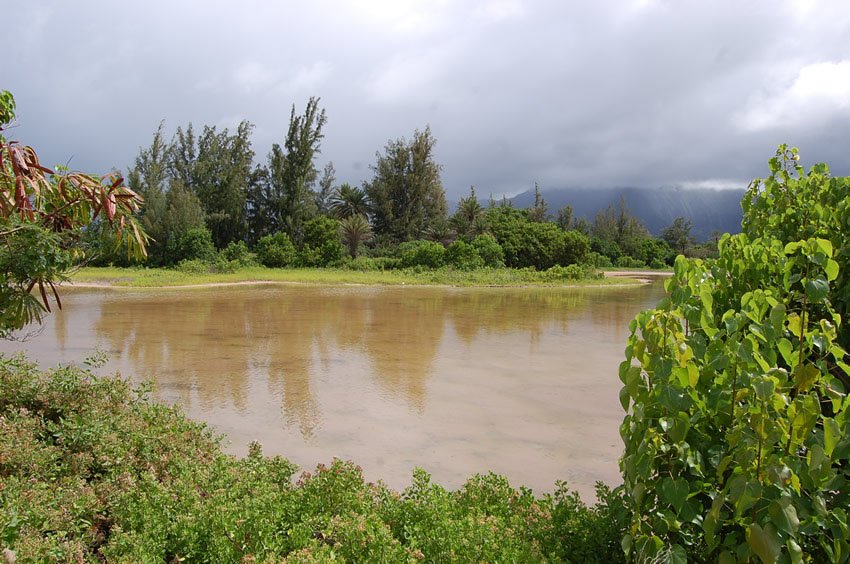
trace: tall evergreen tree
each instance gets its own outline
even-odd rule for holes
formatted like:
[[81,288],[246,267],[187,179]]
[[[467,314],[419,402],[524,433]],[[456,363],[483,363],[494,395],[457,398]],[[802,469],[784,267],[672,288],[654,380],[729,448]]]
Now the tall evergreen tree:
[[540,192],[539,185],[535,182],[535,196],[534,207],[527,209],[528,216],[531,221],[540,222],[547,221],[547,217],[548,205]]
[[317,208],[314,194],[312,190],[318,174],[314,164],[314,156],[320,152],[320,143],[323,136],[322,129],[326,122],[325,111],[318,108],[319,99],[312,96],[309,100],[303,115],[296,115],[294,104],[292,108],[289,127],[283,147],[274,143],[268,158],[268,197],[271,219],[298,244],[303,240],[304,222],[316,215]]
[[164,228],[163,221],[167,205],[166,196],[170,177],[169,164],[169,146],[164,137],[164,122],[160,122],[150,146],[140,150],[136,158],[134,167],[128,172],[128,186],[143,197],[143,203],[139,218],[140,224],[151,238],[148,247],[148,257],[151,262],[158,263],[164,254],[164,242],[167,237]]
[[205,226],[203,209],[197,196],[184,185],[184,181],[193,181],[192,173],[197,151],[191,126],[185,131],[179,129],[172,143],[165,142],[164,123],[160,123],[149,147],[140,150],[133,168],[128,172],[129,185],[144,197],[144,202],[140,215],[140,223],[151,237],[148,248],[148,260],[155,265],[171,264],[183,258],[174,253],[180,238],[188,231]]
[[251,147],[250,134],[253,127],[248,121],[242,121],[232,136],[226,128],[218,134],[215,127],[205,127],[203,133],[198,140],[198,156],[193,168],[194,176],[193,190],[200,200],[206,215],[206,221],[216,247],[224,248],[231,242],[243,240],[247,232],[245,213],[247,192],[252,173],[251,169],[254,153]]
[[447,205],[440,178],[441,167],[433,159],[433,149],[436,142],[429,127],[424,132],[416,131],[410,143],[403,139],[388,142],[383,156],[378,152],[376,164],[372,166],[374,178],[364,186],[372,205],[372,215],[375,232],[400,241],[405,241],[418,238],[434,222],[446,217]]
[[330,215],[330,209],[331,201],[334,191],[334,183],[336,179],[335,175],[336,173],[333,162],[328,162],[322,170],[322,175],[318,182],[318,189],[315,194],[315,200],[318,213],[326,215]]
[[169,152],[169,169],[172,179],[195,194],[203,207],[207,227],[211,231],[214,243],[219,248],[224,248],[231,242],[245,239],[247,231],[245,210],[248,190],[252,175],[251,167],[254,154],[251,147],[250,136],[253,126],[248,121],[242,121],[232,136],[226,128],[218,132],[215,127],[205,126],[201,135],[196,138],[191,123],[185,131],[179,126]]

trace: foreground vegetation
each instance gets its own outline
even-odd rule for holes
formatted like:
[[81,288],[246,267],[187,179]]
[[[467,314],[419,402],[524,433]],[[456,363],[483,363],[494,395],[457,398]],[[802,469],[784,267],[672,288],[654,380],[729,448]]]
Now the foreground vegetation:
[[782,146],[770,163],[770,177],[753,182],[744,199],[743,234],[722,237],[716,261],[677,259],[673,276],[667,283],[668,296],[655,309],[643,312],[630,324],[631,334],[619,375],[624,385],[619,397],[628,413],[620,429],[626,448],[621,463],[632,518],[623,547],[638,561],[847,562],[850,558],[850,382],[850,327],[847,322],[850,288],[850,178],[833,178],[823,163],[804,171],[796,150]]
[[276,269],[260,267],[244,267],[224,272],[214,272],[204,269],[200,271],[184,268],[167,269],[155,268],[87,267],[76,271],[71,277],[71,283],[107,284],[111,286],[142,287],[156,287],[257,282],[324,284],[414,285],[467,286],[595,286],[637,284],[637,280],[628,277],[606,278],[595,275],[591,277],[581,270],[557,267],[542,272],[531,269],[511,269],[505,268],[464,271],[449,269],[411,269],[376,271],[322,268]]
[[366,483],[358,466],[337,460],[300,475],[293,464],[280,457],[263,457],[259,444],[252,445],[248,457],[240,459],[221,453],[218,440],[204,425],[187,420],[178,410],[150,400],[143,390],[133,390],[121,379],[96,377],[88,370],[68,366],[44,372],[21,358],[0,358],[0,549],[10,549],[20,561],[225,562],[283,560],[290,562],[340,561],[357,562],[426,562],[623,561],[620,542],[627,519],[621,496],[599,485],[597,505],[588,507],[562,483],[555,484],[554,493],[537,496],[525,488],[515,489],[501,475],[475,475],[456,492],[435,485],[423,470],[414,470],[410,486],[399,493],[381,484]]

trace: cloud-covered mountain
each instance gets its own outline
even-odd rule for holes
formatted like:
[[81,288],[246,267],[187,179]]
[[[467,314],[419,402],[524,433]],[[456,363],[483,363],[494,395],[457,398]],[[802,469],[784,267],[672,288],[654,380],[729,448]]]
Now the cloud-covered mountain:
[[[616,206],[621,197],[625,198],[626,206],[631,213],[640,219],[652,234],[657,235],[677,217],[681,216],[694,222],[692,234],[700,241],[708,239],[713,231],[736,233],[740,231],[742,212],[740,204],[744,190],[700,188],[598,188],[591,189],[573,188],[540,190],[548,206],[549,213],[554,216],[559,209],[567,205],[572,205],[575,217],[583,217],[592,222],[597,213],[611,205]],[[534,190],[528,190],[511,199],[515,207],[524,208],[534,206]]]

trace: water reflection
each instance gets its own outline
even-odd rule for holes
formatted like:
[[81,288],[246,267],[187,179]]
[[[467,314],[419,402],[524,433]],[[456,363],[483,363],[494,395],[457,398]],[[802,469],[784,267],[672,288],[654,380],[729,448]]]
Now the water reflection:
[[[456,486],[470,473],[493,469],[536,489],[550,489],[556,479],[566,478],[587,494],[596,478],[616,483],[617,427],[622,416],[618,406],[616,367],[622,356],[627,324],[637,311],[654,303],[661,293],[658,285],[639,288],[539,289],[335,288],[263,286],[161,291],[75,290],[68,293],[64,312],[50,317],[44,333],[26,344],[31,356],[45,363],[80,361],[97,345],[109,352],[111,369],[156,382],[160,398],[181,404],[191,416],[205,419],[231,438],[233,452],[242,453],[248,440],[259,438],[269,452],[280,453],[307,467],[336,455],[354,459],[395,487],[404,487],[414,464],[424,466],[441,482]],[[0,351],[20,348],[4,342]]]

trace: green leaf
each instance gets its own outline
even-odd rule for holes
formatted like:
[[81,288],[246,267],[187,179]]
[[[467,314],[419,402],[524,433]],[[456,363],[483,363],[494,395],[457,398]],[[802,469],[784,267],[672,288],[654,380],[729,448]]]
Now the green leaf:
[[687,367],[688,377],[688,382],[691,387],[696,387],[699,381],[699,377],[700,375],[698,367],[693,363],[689,363]]
[[793,345],[787,338],[782,338],[777,341],[776,345],[784,360],[788,365],[793,367],[796,361],[797,360],[793,354]]
[[833,259],[829,259],[826,264],[825,268],[825,272],[827,276],[827,280],[831,282],[837,278],[839,271],[839,266],[837,262]]
[[687,481],[683,478],[678,478],[674,480],[669,478],[664,478],[661,483],[660,491],[662,499],[673,507],[677,513],[681,510],[687,499],[689,492],[689,486]]
[[825,418],[823,422],[824,426],[824,451],[827,456],[831,456],[836,446],[841,439],[843,434],[837,421],[832,418]]
[[829,294],[829,284],[822,276],[806,281],[805,288],[806,294],[811,302],[818,303],[822,301]]
[[687,564],[687,554],[684,548],[680,545],[677,544],[673,546],[668,559],[666,561],[670,564]]
[[833,246],[830,240],[818,238],[815,242],[819,250],[825,254],[830,257],[833,255]]
[[789,332],[793,335],[798,337],[801,333],[802,327],[802,322],[800,316],[796,313],[792,313],[787,316],[787,325]]
[[783,304],[777,304],[771,308],[770,315],[770,319],[771,323],[776,330],[781,330],[785,321],[786,309]]
[[809,364],[805,364],[796,366],[794,373],[795,387],[801,391],[807,391],[813,385],[820,375],[820,371],[816,366]]
[[789,539],[786,543],[790,558],[792,564],[800,564],[804,563],[802,550],[798,543],[793,540],[795,539]]
[[710,313],[706,309],[702,309],[700,313],[700,326],[709,338],[712,339],[718,332]]
[[771,521],[778,529],[791,536],[796,536],[799,526],[799,521],[795,507],[789,497],[783,497],[778,500],[771,503],[769,507],[769,513],[771,517]]
[[628,390],[626,387],[622,387],[619,393],[619,397],[621,405],[624,411],[628,412],[629,407],[630,403],[630,395]]
[[713,303],[713,296],[711,288],[707,285],[703,285],[700,289],[700,297],[705,307],[705,309],[709,315],[712,313]]
[[753,523],[747,528],[747,540],[750,547],[757,556],[766,564],[772,564],[777,561],[781,552],[781,546],[775,532],[771,531],[772,527],[768,524],[764,530],[760,525]]

